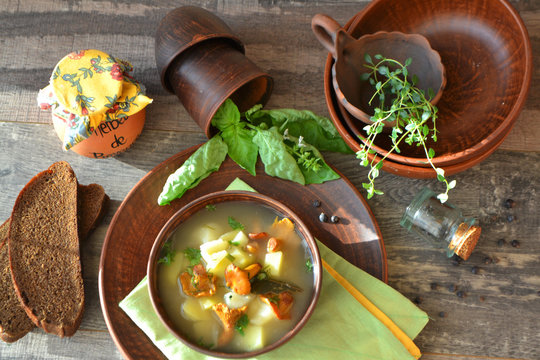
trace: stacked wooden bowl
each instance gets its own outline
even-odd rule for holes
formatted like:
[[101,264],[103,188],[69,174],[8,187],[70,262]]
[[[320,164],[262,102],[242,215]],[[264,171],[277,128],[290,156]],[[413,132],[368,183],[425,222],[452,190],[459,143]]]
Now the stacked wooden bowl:
[[[521,19],[513,7],[506,0],[481,1],[459,0],[375,0],[350,20],[344,28],[355,38],[381,31],[397,31],[410,34],[420,34],[427,38],[432,48],[440,54],[446,72],[447,84],[437,105],[440,114],[437,120],[438,140],[427,145],[435,150],[434,164],[443,168],[447,176],[467,169],[481,162],[497,149],[511,130],[526,100],[532,75],[532,53],[527,31]],[[325,64],[324,85],[326,101],[332,120],[343,138],[353,150],[359,151],[366,136],[362,124],[343,107],[338,100],[332,82],[333,57],[329,55]],[[384,162],[383,169],[397,175],[415,178],[433,178],[437,175],[426,161],[423,147],[401,146],[401,154],[391,154]],[[383,156],[391,148],[391,139],[381,134],[375,141],[373,149]]]

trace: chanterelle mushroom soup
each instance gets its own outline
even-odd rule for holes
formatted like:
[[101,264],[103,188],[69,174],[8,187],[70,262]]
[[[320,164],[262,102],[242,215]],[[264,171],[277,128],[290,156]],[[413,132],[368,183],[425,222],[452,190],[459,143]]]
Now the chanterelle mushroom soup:
[[207,206],[178,227],[164,246],[158,271],[158,289],[166,311],[177,327],[196,344],[210,349],[228,352],[243,352],[257,350],[278,340],[297,323],[307,307],[313,291],[312,259],[306,244],[302,240],[289,219],[280,217],[270,208],[248,202],[226,202]]

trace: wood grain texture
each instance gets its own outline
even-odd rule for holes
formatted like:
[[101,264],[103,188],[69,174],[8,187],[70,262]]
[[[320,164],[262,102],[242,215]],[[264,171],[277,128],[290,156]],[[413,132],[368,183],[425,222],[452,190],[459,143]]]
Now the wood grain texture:
[[[111,198],[111,206],[103,222],[81,247],[87,304],[80,330],[70,340],[51,337],[37,329],[13,345],[0,344],[0,359],[121,359],[107,330],[99,303],[97,278],[100,254],[104,237],[114,213],[131,188],[151,169],[177,152],[204,141],[206,137],[175,97],[162,89],[154,57],[154,34],[160,19],[170,10],[180,5],[199,5],[217,13],[245,43],[247,56],[275,79],[275,86],[267,108],[304,108],[328,116],[324,99],[323,74],[326,52],[310,32],[311,16],[325,12],[343,24],[369,1],[289,1],[285,0],[177,1],[28,0],[24,1],[0,0],[0,205],[0,221],[9,216],[17,194],[32,176],[59,160],[66,160],[72,165],[81,183],[101,183]],[[480,164],[450,178],[458,180],[449,200],[461,208],[466,215],[478,217],[483,230],[479,244],[469,260],[456,266],[438,249],[408,234],[398,224],[407,205],[422,187],[443,188],[434,180],[408,179],[385,173],[377,180],[385,195],[371,199],[368,203],[380,227],[387,251],[389,283],[411,300],[419,297],[420,306],[432,319],[416,340],[426,360],[505,359],[540,359],[540,240],[540,181],[540,81],[540,72],[535,69],[528,100],[512,131],[498,150]],[[50,122],[50,114],[37,109],[35,99],[38,89],[46,85],[53,67],[60,58],[72,50],[91,47],[108,51],[133,63],[136,77],[145,85],[154,102],[147,110],[147,121],[141,136],[130,149],[114,158],[96,161],[63,151]],[[536,1],[511,1],[519,11],[529,32],[535,64],[540,63],[540,4]],[[359,167],[354,156],[326,153],[326,159],[346,175],[358,189],[365,180],[366,170]],[[511,197],[517,205],[510,209],[504,208],[504,201]],[[520,248],[510,246],[512,239],[520,242]],[[457,286],[456,292],[447,290],[452,283]],[[505,245],[498,247],[498,239],[506,239]],[[477,275],[471,272],[473,265],[479,268]],[[463,290],[466,296],[461,298],[455,294]],[[438,283],[433,291],[430,283]],[[438,316],[443,310],[447,317]]]

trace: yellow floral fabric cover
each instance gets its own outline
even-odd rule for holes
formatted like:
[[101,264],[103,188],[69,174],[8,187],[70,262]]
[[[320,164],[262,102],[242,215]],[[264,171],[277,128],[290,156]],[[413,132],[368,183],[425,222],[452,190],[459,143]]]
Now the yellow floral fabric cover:
[[133,69],[132,65],[126,61],[118,59],[98,50],[83,50],[67,54],[56,66],[51,76],[49,85],[40,91],[38,95],[38,104],[43,109],[51,109],[54,115],[65,121],[66,128],[63,144],[66,151],[90,136],[100,123],[117,119],[125,118],[145,108],[152,100],[145,95],[141,85],[131,77],[130,73]]

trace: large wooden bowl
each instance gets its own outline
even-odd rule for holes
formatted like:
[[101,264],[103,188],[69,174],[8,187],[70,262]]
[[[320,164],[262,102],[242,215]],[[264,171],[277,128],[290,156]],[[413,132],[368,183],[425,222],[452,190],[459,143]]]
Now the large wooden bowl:
[[[484,158],[496,148],[508,134],[515,122],[526,100],[532,75],[532,53],[527,31],[517,12],[504,0],[481,1],[459,0],[433,0],[428,2],[420,0],[375,0],[349,22],[347,32],[356,38],[379,31],[397,31],[420,34],[426,37],[434,50],[438,51],[446,71],[447,83],[438,105],[440,117],[437,121],[438,141],[428,143],[436,152],[435,162],[441,166],[461,165],[462,171],[478,162],[479,157]],[[402,147],[401,154],[408,161],[399,161],[409,166],[412,170],[426,166],[422,147]],[[389,150],[389,140],[380,135],[375,143],[380,149]],[[332,58],[328,56],[325,77],[325,81],[331,78]],[[361,140],[353,136],[351,147],[357,147]],[[334,123],[343,121],[343,117],[339,116]],[[326,92],[334,90],[330,87],[325,87]]]

